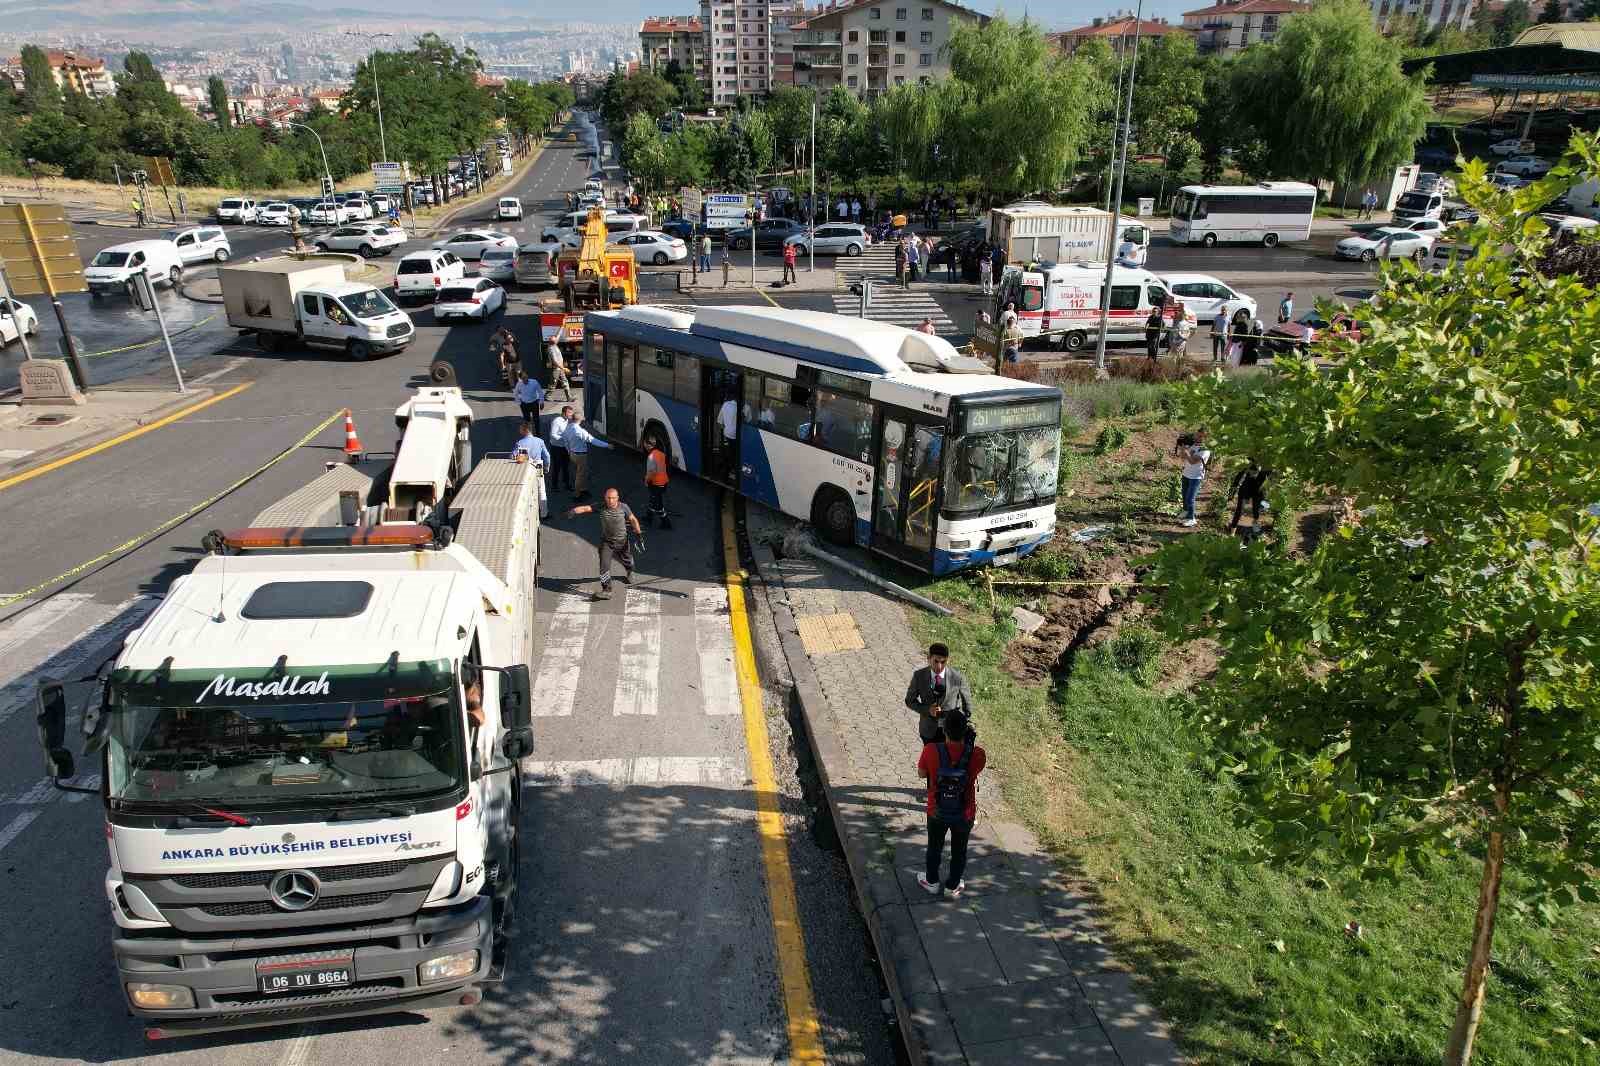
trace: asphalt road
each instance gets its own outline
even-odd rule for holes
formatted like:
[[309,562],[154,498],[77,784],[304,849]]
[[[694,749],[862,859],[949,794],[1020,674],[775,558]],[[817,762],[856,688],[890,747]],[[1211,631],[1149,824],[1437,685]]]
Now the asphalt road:
[[[509,979],[473,1008],[148,1044],[121,1006],[108,944],[113,929],[100,886],[105,856],[98,799],[69,799],[44,784],[27,700],[39,675],[74,676],[93,669],[193,562],[205,531],[242,523],[340,457],[342,428],[337,421],[308,444],[208,509],[128,555],[87,567],[39,598],[0,611],[0,886],[9,932],[0,947],[0,1062],[142,1061],[271,1064],[464,1061],[687,1066],[784,1062],[785,1030],[740,717],[728,711],[720,678],[718,500],[708,487],[684,478],[671,489],[676,530],[650,534],[633,583],[602,603],[589,599],[595,568],[593,519],[553,514],[541,538],[541,673],[552,648],[572,650],[575,618],[583,617],[582,653],[565,715],[538,718],[525,827],[520,928]],[[436,356],[452,360],[477,414],[474,451],[507,451],[515,438],[516,408],[489,379],[488,325],[438,327],[423,313],[417,343],[398,356],[357,365],[320,352],[272,356],[230,348],[224,331],[220,355],[197,340],[190,364],[220,390],[248,382],[249,388],[184,420],[10,489],[0,499],[27,532],[0,545],[1,596],[53,578],[182,512],[252,471],[342,406],[351,406],[368,449],[392,447],[392,412]],[[892,1066],[894,1045],[879,1011],[881,989],[839,859],[810,839],[793,740],[775,707],[768,719],[820,1021],[832,1062]],[[583,170],[569,150],[556,149],[537,164],[518,192],[551,201]],[[635,506],[642,504],[636,455],[596,453],[595,481],[623,485]],[[528,297],[516,297],[504,321],[529,334]],[[655,631],[659,670],[649,671],[649,646],[629,634]],[[656,687],[642,694],[637,674],[642,660]]]

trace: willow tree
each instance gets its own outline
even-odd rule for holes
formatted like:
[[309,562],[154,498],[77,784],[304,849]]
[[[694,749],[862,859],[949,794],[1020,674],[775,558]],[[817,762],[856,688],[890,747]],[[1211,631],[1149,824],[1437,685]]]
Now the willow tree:
[[1385,269],[1363,339],[1334,342],[1329,366],[1280,357],[1272,380],[1257,388],[1214,374],[1183,396],[1185,422],[1212,426],[1219,451],[1255,459],[1349,503],[1335,527],[1306,553],[1292,554],[1219,536],[1187,538],[1160,556],[1157,579],[1168,584],[1166,618],[1176,634],[1213,634],[1227,651],[1200,719],[1242,801],[1240,814],[1273,860],[1348,865],[1371,877],[1403,877],[1436,861],[1476,862],[1480,883],[1456,1013],[1444,1050],[1449,1066],[1468,1063],[1481,1018],[1501,897],[1552,915],[1563,902],[1600,902],[1600,666],[1600,294],[1581,274],[1542,271],[1548,230],[1535,213],[1577,173],[1600,166],[1600,139],[1575,140],[1568,164],[1528,189],[1505,195],[1489,187],[1482,162],[1467,164],[1461,185],[1482,221],[1456,239],[1477,253],[1438,275],[1406,263]]
[[1325,0],[1288,20],[1273,42],[1246,49],[1232,66],[1242,125],[1266,145],[1265,168],[1272,174],[1345,183],[1369,180],[1410,159],[1432,112],[1425,93],[1426,73],[1407,75],[1402,71],[1403,45],[1378,31],[1365,0]]
[[978,177],[988,191],[1004,195],[1057,188],[1070,167],[1082,157],[1090,131],[1096,80],[1088,65],[1062,56],[1036,25],[1024,20],[1018,24],[998,15],[984,25],[964,21],[953,32],[948,47],[952,78],[965,87],[961,113],[949,116],[943,127],[953,150],[965,163],[965,173]]

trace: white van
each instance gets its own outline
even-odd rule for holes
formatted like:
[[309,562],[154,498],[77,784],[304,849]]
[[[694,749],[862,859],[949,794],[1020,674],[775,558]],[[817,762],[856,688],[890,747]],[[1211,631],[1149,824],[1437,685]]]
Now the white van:
[[224,198],[218,205],[215,214],[219,223],[230,223],[243,224],[256,222],[257,205],[255,200],[248,198],[236,198]]
[[[1024,341],[1043,337],[1068,351],[1079,351],[1097,335],[1105,274],[1105,263],[1060,263],[1034,272],[1008,265],[997,290],[994,321],[998,325],[1008,303],[1014,305],[1018,328]],[[1112,275],[1107,337],[1109,343],[1143,341],[1146,320],[1155,309],[1178,310],[1193,328],[1196,315],[1174,296],[1166,282],[1146,269],[1114,266]]]
[[1436,188],[1432,191],[1413,190],[1400,195],[1392,215],[1395,221],[1418,219],[1439,219],[1443,213],[1444,195]]
[[201,226],[171,231],[167,235],[177,248],[183,265],[205,262],[225,262],[231,255],[231,245],[224,231],[218,226]]
[[141,240],[121,244],[102,250],[83,271],[91,296],[98,297],[110,293],[123,292],[135,274],[147,271],[152,283],[166,283],[175,287],[182,277],[183,266],[178,247],[171,240]]
[[[562,243],[575,247],[581,243],[582,229],[588,218],[588,210],[580,209],[566,214],[553,223],[545,227],[541,235],[541,240],[548,243]],[[613,210],[606,210],[604,216],[608,239],[637,232],[648,227],[648,216]]]

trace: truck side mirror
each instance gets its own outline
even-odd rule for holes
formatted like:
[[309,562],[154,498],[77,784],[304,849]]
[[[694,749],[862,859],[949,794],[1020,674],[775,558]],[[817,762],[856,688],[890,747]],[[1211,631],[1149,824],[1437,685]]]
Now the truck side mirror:
[[38,737],[46,756],[47,775],[54,779],[70,778],[75,774],[72,754],[64,748],[67,704],[64,684],[57,682],[42,682],[36,694],[36,722]]
[[525,663],[506,668],[501,672],[500,703],[502,717],[507,729],[511,731],[531,730],[531,685],[529,669]]

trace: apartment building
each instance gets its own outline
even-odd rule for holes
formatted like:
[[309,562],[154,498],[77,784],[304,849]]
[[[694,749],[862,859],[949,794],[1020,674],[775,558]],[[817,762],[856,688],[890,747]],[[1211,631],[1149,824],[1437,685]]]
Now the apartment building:
[[[1370,0],[1372,11],[1380,28],[1388,28],[1393,21],[1402,18],[1411,18],[1419,21],[1431,29],[1438,27],[1465,30],[1469,28],[1476,5],[1475,0]],[[1533,4],[1535,12],[1542,11],[1543,4]]]
[[808,8],[799,0],[788,2],[777,0],[771,4],[769,19],[772,56],[771,84],[775,85],[795,85],[794,53],[797,25],[820,12],[821,8]]
[[684,70],[700,76],[704,64],[705,52],[704,25],[699,17],[692,16],[664,16],[644,19],[639,31],[641,68],[661,75],[674,60]]
[[1090,40],[1101,40],[1107,43],[1115,55],[1126,49],[1131,49],[1135,32],[1146,43],[1165,36],[1187,32],[1182,27],[1176,26],[1164,19],[1136,20],[1131,14],[1106,18],[1094,18],[1091,24],[1051,35],[1053,40],[1065,54],[1070,55]]
[[895,85],[929,83],[947,76],[950,69],[945,47],[954,28],[965,20],[986,24],[989,17],[945,0],[859,0],[830,6],[793,27],[795,82],[825,90],[841,85],[865,100],[888,91]]
[[1312,3],[1296,0],[1222,0],[1213,6],[1183,13],[1182,28],[1195,34],[1199,51],[1203,53],[1234,53],[1254,44],[1273,40],[1286,22],[1297,14],[1310,10]]
[[[101,59],[78,55],[70,51],[48,50],[45,54],[57,85],[64,91],[76,91],[93,98],[107,98],[115,95],[116,87],[114,79]],[[5,60],[4,73],[11,81],[17,91],[21,92],[25,81],[20,54]]]
[[771,0],[702,0],[700,19],[703,25],[704,66],[709,98],[714,105],[729,105],[740,95],[763,97],[770,89],[772,58],[770,28]]

